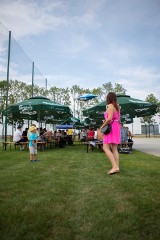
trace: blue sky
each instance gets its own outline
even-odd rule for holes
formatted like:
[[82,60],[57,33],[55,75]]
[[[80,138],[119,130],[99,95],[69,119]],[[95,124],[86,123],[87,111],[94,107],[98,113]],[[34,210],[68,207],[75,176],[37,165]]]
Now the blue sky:
[[27,0],[14,0],[10,1],[0,0],[0,20],[7,29],[11,31],[17,41],[26,53],[34,62],[44,77],[48,79],[49,86],[64,87],[70,87],[76,84],[83,88],[92,88],[100,87],[105,83],[109,82],[122,84],[127,90],[127,94],[140,99],[145,99],[148,94],[153,93],[160,101],[160,0],[42,0]]

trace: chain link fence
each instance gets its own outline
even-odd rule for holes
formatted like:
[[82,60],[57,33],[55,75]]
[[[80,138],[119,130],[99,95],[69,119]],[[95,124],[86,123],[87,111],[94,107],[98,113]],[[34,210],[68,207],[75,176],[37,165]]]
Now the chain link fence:
[[[16,40],[12,35],[11,33],[10,46],[9,45],[9,32],[1,22],[0,24],[0,81],[8,79],[7,78],[7,70],[9,70],[9,81],[11,80],[15,81],[15,80],[26,83],[28,85],[32,85],[33,87],[33,95],[38,94],[38,91],[36,90],[36,86],[40,87],[38,88],[46,89],[46,78],[45,78],[37,67],[33,60],[30,59],[30,58],[25,52]],[[10,56],[9,67],[8,64],[8,57],[9,47],[10,49]]]

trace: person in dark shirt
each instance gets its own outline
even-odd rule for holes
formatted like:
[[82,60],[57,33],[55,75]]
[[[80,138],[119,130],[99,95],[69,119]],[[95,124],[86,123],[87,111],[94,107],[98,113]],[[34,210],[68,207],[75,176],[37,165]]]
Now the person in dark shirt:
[[22,134],[22,136],[23,142],[27,142],[28,140],[27,134],[28,130],[28,128],[25,128],[25,129]]

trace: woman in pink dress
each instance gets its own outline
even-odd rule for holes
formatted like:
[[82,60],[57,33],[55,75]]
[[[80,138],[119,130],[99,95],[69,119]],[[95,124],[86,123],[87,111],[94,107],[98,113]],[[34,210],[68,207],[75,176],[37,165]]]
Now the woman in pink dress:
[[115,93],[114,92],[110,92],[107,96],[106,100],[107,102],[108,107],[105,113],[104,114],[105,119],[101,128],[109,124],[113,125],[112,126],[112,129],[110,133],[108,135],[104,135],[103,138],[103,149],[105,153],[109,159],[112,165],[112,167],[110,171],[108,172],[109,176],[111,174],[118,173],[119,171],[119,154],[117,149],[117,145],[120,144],[120,126],[119,122],[120,118],[120,111],[119,107],[117,103],[117,97]]

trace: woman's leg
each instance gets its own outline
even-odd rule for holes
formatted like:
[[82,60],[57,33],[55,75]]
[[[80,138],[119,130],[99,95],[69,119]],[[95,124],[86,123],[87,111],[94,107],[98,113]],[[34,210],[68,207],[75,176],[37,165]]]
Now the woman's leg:
[[119,169],[119,155],[117,147],[117,144],[113,144],[111,145],[113,156],[114,154],[114,158]]
[[109,159],[112,165],[112,169],[108,172],[110,174],[114,172],[119,170],[119,168],[117,164],[114,156],[110,148],[110,144],[103,144],[103,149],[105,153]]

